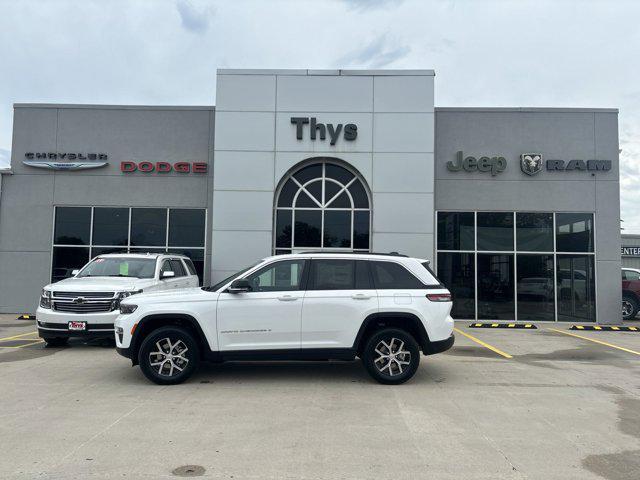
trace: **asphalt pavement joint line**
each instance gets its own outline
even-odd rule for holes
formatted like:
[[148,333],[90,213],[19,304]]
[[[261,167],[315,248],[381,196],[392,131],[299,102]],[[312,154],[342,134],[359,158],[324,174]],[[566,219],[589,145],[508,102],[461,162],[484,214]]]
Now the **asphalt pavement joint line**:
[[610,343],[576,334],[561,330],[552,328],[548,328],[548,330],[570,336],[589,341],[595,343],[630,353],[640,356],[640,352],[629,349],[619,346]]
[[486,348],[503,357],[509,359],[514,358],[509,354],[481,340],[461,330],[454,326],[454,330],[458,333],[468,338],[478,344]]

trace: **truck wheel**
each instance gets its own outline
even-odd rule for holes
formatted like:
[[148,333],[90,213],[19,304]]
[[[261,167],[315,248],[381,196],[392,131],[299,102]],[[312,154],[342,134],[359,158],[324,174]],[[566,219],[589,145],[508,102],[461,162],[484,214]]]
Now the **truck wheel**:
[[45,344],[46,342],[46,347],[62,347],[68,344],[68,338],[64,337],[51,337],[49,338],[44,338]]
[[138,353],[138,360],[141,370],[148,379],[157,384],[164,385],[178,384],[188,379],[196,369],[199,361],[199,349],[197,343],[189,332],[180,327],[168,326],[153,331],[144,339]]
[[624,320],[629,320],[633,319],[637,315],[639,306],[635,298],[629,295],[623,295],[622,302],[622,315]]
[[409,333],[398,329],[389,328],[375,332],[368,340],[364,349],[362,359],[365,367],[370,375],[378,382],[384,384],[401,384],[410,379],[416,373],[420,360],[420,350],[416,341]]

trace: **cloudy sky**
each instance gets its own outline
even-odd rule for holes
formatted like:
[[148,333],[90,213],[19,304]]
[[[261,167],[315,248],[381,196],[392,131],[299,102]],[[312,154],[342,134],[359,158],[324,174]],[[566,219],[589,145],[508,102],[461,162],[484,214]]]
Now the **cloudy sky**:
[[11,141],[13,102],[42,102],[131,104],[215,104],[215,72],[218,67],[289,68],[435,68],[437,106],[485,106],[616,107],[620,109],[622,208],[625,232],[640,233],[640,133],[640,1],[515,0],[511,1],[451,0],[206,0],[40,0],[0,0],[0,166],[8,164]]

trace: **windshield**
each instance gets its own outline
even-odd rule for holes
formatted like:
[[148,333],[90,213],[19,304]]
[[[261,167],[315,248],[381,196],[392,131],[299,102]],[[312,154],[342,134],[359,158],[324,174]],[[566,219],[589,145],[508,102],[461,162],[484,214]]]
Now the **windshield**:
[[215,291],[222,287],[227,283],[233,279],[240,276],[256,266],[262,262],[258,262],[235,273],[227,277],[223,280],[219,282],[214,285],[207,287],[202,287],[203,290],[211,291]]
[[144,278],[154,278],[156,261],[155,258],[136,258],[118,257],[102,258],[98,257],[91,262],[78,274],[78,277],[121,277]]

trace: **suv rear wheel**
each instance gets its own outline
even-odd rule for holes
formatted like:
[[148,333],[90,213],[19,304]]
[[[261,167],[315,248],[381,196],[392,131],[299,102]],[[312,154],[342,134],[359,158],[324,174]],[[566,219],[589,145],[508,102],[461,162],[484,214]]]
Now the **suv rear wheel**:
[[196,369],[199,361],[199,351],[197,343],[188,331],[179,327],[164,327],[151,332],[143,341],[138,354],[138,360],[141,370],[147,378],[155,383],[163,385],[178,384],[189,378]]
[[635,298],[629,295],[623,295],[622,302],[622,314],[624,320],[629,320],[635,318],[638,312],[638,307],[639,309],[638,303]]
[[375,332],[368,340],[364,349],[362,359],[365,367],[370,375],[378,382],[384,384],[401,384],[410,379],[416,373],[420,359],[420,351],[417,342],[410,334],[403,330],[389,328]]

